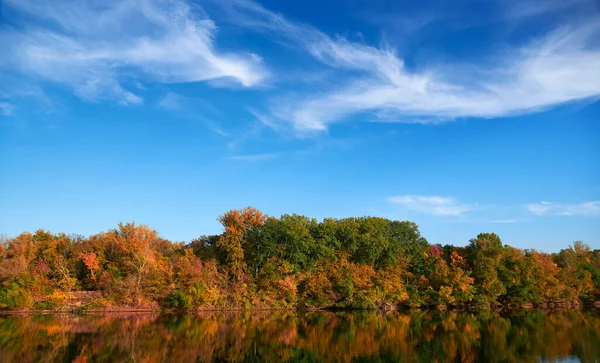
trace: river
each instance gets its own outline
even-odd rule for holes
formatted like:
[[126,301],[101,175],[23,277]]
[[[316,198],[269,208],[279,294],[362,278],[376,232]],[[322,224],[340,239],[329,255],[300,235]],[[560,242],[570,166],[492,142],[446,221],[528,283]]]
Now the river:
[[115,314],[73,316],[41,315],[0,315],[0,362],[196,362],[221,361],[252,362],[256,361],[279,362],[355,361],[368,362],[600,362],[600,310],[519,310],[515,311],[414,311],[383,313],[374,311],[310,312],[276,311],[203,313],[181,315]]

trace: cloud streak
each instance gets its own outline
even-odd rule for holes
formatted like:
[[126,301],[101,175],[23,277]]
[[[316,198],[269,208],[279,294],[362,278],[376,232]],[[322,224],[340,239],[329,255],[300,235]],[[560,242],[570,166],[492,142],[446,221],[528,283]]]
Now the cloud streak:
[[[293,21],[254,2],[245,0],[204,0],[203,5],[222,13],[227,21],[245,29],[251,29],[288,48],[305,52],[320,64],[319,72],[326,68],[334,81],[300,90],[282,89],[262,109],[253,104],[247,107],[264,124],[280,132],[309,133],[326,131],[332,125],[350,120],[355,116],[368,115],[370,120],[386,122],[433,123],[449,121],[459,118],[495,118],[537,112],[570,102],[597,99],[600,95],[600,16],[592,12],[576,25],[567,24],[527,42],[480,58],[493,60],[470,64],[448,63],[436,67],[424,66],[406,67],[403,58],[392,45],[386,43],[376,46],[329,35],[312,26]],[[260,56],[246,51],[227,52],[217,49],[215,42],[218,30],[215,23],[198,4],[177,0],[124,0],[119,2],[83,1],[60,1],[6,0],[7,8],[19,14],[27,14],[37,20],[35,24],[1,31],[0,42],[9,55],[0,65],[37,79],[63,84],[72,88],[77,96],[90,101],[113,100],[124,105],[140,105],[145,101],[135,85],[142,76],[144,81],[166,83],[210,81],[210,85],[230,84],[232,79],[246,88],[263,84],[271,75]],[[555,11],[562,6],[558,1],[541,6],[536,3],[514,7],[515,16],[520,17]]]
[[[390,122],[437,122],[469,117],[494,118],[536,112],[569,102],[600,97],[600,48],[597,41],[600,33],[600,17],[595,16],[580,24],[573,26],[566,25],[519,47],[507,50],[492,63],[468,65],[460,64],[445,64],[442,72],[436,68],[409,70],[393,47],[386,45],[376,47],[350,41],[342,37],[333,38],[310,26],[289,21],[282,15],[274,13],[253,2],[241,0],[223,1],[224,6],[239,25],[269,33],[273,37],[300,46],[320,62],[339,71],[345,80],[341,85],[313,93],[290,97],[284,102],[279,98],[271,107],[271,120],[291,124],[297,132],[324,131],[332,124],[344,121],[357,114],[369,113],[375,116],[376,120]],[[459,72],[461,77],[447,77]]]
[[181,110],[185,101],[183,97],[173,92],[168,92],[163,98],[159,100],[157,104],[161,107],[170,110]]
[[18,14],[25,14],[36,19],[36,25],[24,25],[18,30],[5,30],[0,37],[0,41],[8,57],[1,64],[33,78],[64,84],[72,88],[77,96],[90,101],[113,100],[125,105],[143,103],[142,98],[126,88],[128,83],[134,84],[139,77],[160,83],[193,82],[230,78],[247,87],[257,85],[268,76],[258,55],[242,52],[231,54],[218,51],[214,44],[217,28],[214,22],[203,13],[201,9],[177,0],[126,0],[117,2],[85,1],[53,1],[7,0],[5,4]]
[[256,162],[268,160],[269,160],[280,157],[283,154],[279,152],[275,152],[273,153],[251,154],[230,156],[229,159],[235,161]]
[[527,211],[538,216],[547,215],[570,216],[592,216],[596,217],[600,216],[600,201],[595,201],[585,202],[578,204],[565,204],[542,201],[543,202],[537,203],[527,204],[524,206]]
[[0,114],[4,115],[5,116],[10,116],[13,112],[14,106],[7,102],[0,102]]
[[400,195],[388,198],[389,203],[402,206],[409,210],[443,217],[454,216],[460,216],[469,211],[475,209],[475,206],[459,203],[455,198],[451,198],[438,196],[408,195]]

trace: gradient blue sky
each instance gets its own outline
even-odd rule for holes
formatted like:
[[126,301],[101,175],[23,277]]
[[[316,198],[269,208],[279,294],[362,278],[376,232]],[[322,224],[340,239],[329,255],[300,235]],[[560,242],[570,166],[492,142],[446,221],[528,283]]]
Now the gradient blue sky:
[[212,0],[188,2],[176,0],[71,1],[5,0],[0,4],[0,232],[10,236],[40,228],[88,235],[115,227],[120,220],[148,224],[168,239],[185,241],[222,230],[215,217],[227,210],[252,205],[273,216],[293,212],[319,218],[373,215],[416,222],[429,242],[462,245],[480,232],[497,232],[506,244],[555,252],[578,239],[600,249],[600,6],[593,0],[457,1],[278,1]]

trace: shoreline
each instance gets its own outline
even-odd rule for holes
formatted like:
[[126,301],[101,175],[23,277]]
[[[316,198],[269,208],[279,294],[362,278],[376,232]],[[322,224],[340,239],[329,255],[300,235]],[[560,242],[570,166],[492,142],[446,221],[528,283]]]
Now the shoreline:
[[595,308],[600,309],[600,301],[586,303],[578,302],[559,303],[517,304],[512,303],[507,305],[485,306],[469,305],[455,306],[439,305],[431,306],[406,306],[402,305],[394,308],[384,309],[336,308],[314,308],[310,309],[294,308],[240,308],[218,309],[214,308],[210,309],[170,309],[148,308],[93,309],[79,310],[77,308],[71,309],[41,310],[0,310],[0,316],[19,315],[101,315],[121,314],[134,315],[190,314],[213,313],[244,312],[268,312],[277,311],[300,312],[314,312],[318,311],[327,312],[342,312],[373,311],[385,313],[395,312],[418,311],[480,311],[484,310],[505,311],[532,310],[544,310],[548,311],[561,310],[573,310]]

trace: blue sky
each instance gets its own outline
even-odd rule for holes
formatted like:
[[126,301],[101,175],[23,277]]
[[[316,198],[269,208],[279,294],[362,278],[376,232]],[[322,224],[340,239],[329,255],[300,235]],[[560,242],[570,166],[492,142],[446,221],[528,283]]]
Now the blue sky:
[[208,0],[189,2],[177,0],[67,1],[3,0],[0,17],[0,173],[0,232],[10,236],[40,228],[88,235],[115,227],[120,220],[148,224],[168,239],[188,241],[201,235],[221,232],[215,217],[230,209],[252,205],[271,215],[297,213],[319,218],[373,215],[416,222],[430,243],[463,245],[480,232],[497,232],[506,244],[555,252],[578,240],[600,249],[600,6],[592,0],[534,1],[283,1]]

